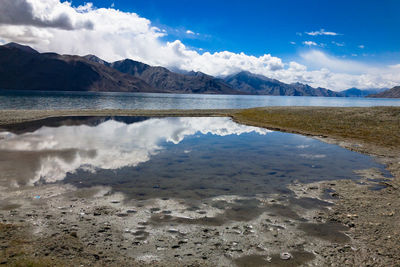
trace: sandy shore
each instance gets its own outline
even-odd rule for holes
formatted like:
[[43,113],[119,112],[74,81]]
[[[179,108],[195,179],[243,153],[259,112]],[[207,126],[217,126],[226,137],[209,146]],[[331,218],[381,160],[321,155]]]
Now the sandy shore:
[[[81,192],[75,188],[51,186],[42,187],[38,193],[36,188],[27,189],[23,192],[14,191],[2,196],[2,206],[0,230],[1,246],[0,263],[11,265],[30,262],[41,266],[81,264],[88,265],[122,265],[131,257],[137,259],[133,265],[192,265],[197,266],[212,265],[227,266],[235,263],[240,266],[270,263],[274,266],[312,265],[361,266],[394,266],[400,264],[400,204],[399,200],[400,162],[400,108],[344,108],[278,107],[243,110],[103,110],[33,111],[15,110],[0,111],[0,130],[10,124],[61,116],[229,116],[240,123],[312,136],[326,142],[337,144],[348,149],[371,155],[384,164],[394,177],[393,181],[383,184],[383,190],[375,191],[369,189],[381,175],[371,170],[365,170],[361,183],[347,180],[312,184],[295,184],[290,189],[296,193],[299,199],[315,198],[320,200],[328,191],[331,198],[323,201],[334,202],[334,206],[311,210],[275,197],[258,199],[257,209],[275,209],[274,214],[268,213],[252,214],[244,213],[229,215],[239,219],[231,223],[189,222],[178,218],[201,218],[205,212],[210,218],[226,211],[210,206],[200,207],[202,212],[187,211],[184,204],[170,200],[160,200],[143,203],[124,203],[119,195],[107,195],[106,188],[98,188],[91,192]],[[279,254],[286,251],[295,256],[291,261],[281,260]],[[307,219],[315,225],[300,225],[297,216]],[[234,205],[236,200],[224,197],[223,201]],[[160,252],[163,260],[151,253],[152,249]],[[40,201],[31,201],[36,194],[43,196]],[[185,227],[177,229],[174,223],[178,223]],[[81,195],[90,196],[90,200],[82,198]],[[50,206],[54,209],[37,209]],[[291,209],[291,215],[284,212]],[[122,219],[129,217],[129,223]],[[310,239],[313,234],[316,238]]]

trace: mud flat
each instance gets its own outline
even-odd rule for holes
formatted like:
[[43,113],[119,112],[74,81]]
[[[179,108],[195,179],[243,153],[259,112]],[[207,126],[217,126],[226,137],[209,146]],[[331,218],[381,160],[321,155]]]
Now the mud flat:
[[251,125],[314,136],[321,140],[374,156],[379,161],[385,164],[394,177],[389,181],[373,169],[361,170],[362,179],[358,181],[342,180],[307,184],[293,183],[289,188],[295,196],[281,194],[248,198],[240,196],[222,195],[193,204],[181,199],[168,198],[143,200],[126,200],[122,194],[112,193],[109,188],[101,186],[88,189],[80,189],[70,185],[47,185],[19,188],[1,188],[0,207],[0,264],[14,266],[53,266],[89,265],[108,266],[186,266],[269,266],[327,265],[340,266],[393,266],[400,263],[400,239],[398,223],[400,219],[399,185],[400,147],[400,108],[288,108],[284,107],[243,110],[164,111],[133,111],[113,110],[91,111],[0,111],[0,128],[8,128],[7,124],[30,121],[49,117],[68,116],[230,116],[236,121]]
[[[173,266],[230,266],[235,263],[241,266],[249,266],[250,261],[245,258],[256,258],[260,266],[267,264],[289,266],[311,263],[321,265],[327,261],[321,255],[326,247],[335,246],[346,250],[350,240],[345,233],[349,228],[335,223],[313,222],[315,217],[321,212],[318,206],[310,209],[301,205],[302,195],[297,205],[295,200],[279,196],[261,197],[249,199],[237,196],[221,196],[206,200],[194,207],[179,199],[155,199],[144,201],[124,201],[123,194],[110,194],[107,188],[78,189],[71,186],[58,186],[52,185],[18,190],[2,196],[2,202],[6,201],[10,204],[3,206],[0,215],[4,227],[10,227],[2,230],[2,264],[23,264],[27,262],[56,262],[62,265],[81,264],[85,265],[132,266],[140,265]],[[323,206],[329,206],[327,202],[321,201]]]

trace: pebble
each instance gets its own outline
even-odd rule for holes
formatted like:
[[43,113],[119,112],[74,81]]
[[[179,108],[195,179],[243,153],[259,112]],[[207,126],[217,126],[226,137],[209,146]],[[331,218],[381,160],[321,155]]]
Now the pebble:
[[272,263],[272,258],[269,256],[267,256],[263,258],[265,259],[265,260],[270,263],[271,261]]
[[283,252],[280,254],[280,258],[283,260],[288,260],[292,258],[292,255],[288,252]]
[[126,212],[129,214],[136,213],[138,212],[135,210],[127,210]]

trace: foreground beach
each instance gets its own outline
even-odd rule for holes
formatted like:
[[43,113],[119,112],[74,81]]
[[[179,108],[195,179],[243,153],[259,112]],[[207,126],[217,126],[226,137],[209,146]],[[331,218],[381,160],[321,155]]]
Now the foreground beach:
[[[294,237],[269,225],[272,237],[279,232],[279,239],[287,243],[294,242],[293,247],[282,247],[282,252],[291,249],[295,261],[285,262],[291,266],[296,264],[371,265],[387,266],[399,264],[400,260],[400,240],[398,226],[400,207],[399,199],[400,157],[400,108],[385,107],[363,108],[276,107],[241,110],[96,110],[42,111],[0,111],[0,128],[6,129],[12,124],[32,121],[50,117],[73,116],[230,116],[235,122],[276,130],[312,136],[325,142],[337,144],[348,149],[372,155],[380,162],[385,164],[394,177],[392,181],[383,183],[381,190],[369,190],[370,185],[376,186],[376,182],[369,180],[379,178],[379,174],[369,170],[364,173],[362,183],[346,180],[294,185],[290,189],[299,196],[318,197],[328,190],[335,205],[329,208],[316,211],[293,210],[305,218],[319,222],[339,223],[346,226],[345,232],[351,239],[351,243],[338,241],[342,235],[338,229],[330,228],[324,231],[314,229],[307,232],[313,234],[333,243],[315,241],[315,244],[305,244],[315,255],[296,250],[294,240],[299,240],[303,237],[295,232]],[[57,199],[53,206],[62,208],[44,213],[30,214],[13,211],[15,207],[3,205],[2,223],[0,229],[2,254],[0,261],[5,264],[23,266],[30,263],[40,266],[55,265],[68,265],[79,263],[91,265],[96,264],[120,265],[125,263],[126,257],[122,252],[129,248],[110,237],[124,234],[106,223],[116,217],[124,217],[126,213],[120,213],[124,208],[116,195],[96,200],[93,214],[99,214],[88,218],[83,216],[75,218],[66,216],[70,211],[78,214],[86,203],[79,201],[79,194],[95,195],[100,192],[77,192],[66,199]],[[220,222],[202,222],[201,232],[187,233],[172,229],[170,234],[178,237],[169,248],[159,247],[169,252],[193,239],[203,236],[200,241],[210,248],[198,255],[188,252],[198,258],[191,260],[182,257],[182,263],[197,265],[216,265],[209,261],[216,257],[211,250],[218,242],[211,237],[222,234],[228,239],[227,245],[221,244],[227,252],[227,259],[219,264],[229,264],[229,256],[239,265],[263,263],[263,259],[252,256],[245,258],[237,257],[239,250],[266,250],[262,246],[258,247],[251,243],[251,231],[263,225],[239,219],[231,229],[221,228]],[[51,227],[60,224],[59,217],[65,216],[63,234],[43,239],[31,232],[36,229],[27,218],[34,217],[40,221],[48,221]],[[108,236],[98,238],[104,243],[107,237],[111,240],[110,250],[103,248],[103,255],[87,247],[88,243],[99,242],[98,239],[83,240],[80,235],[81,230],[91,232],[91,228],[96,229],[93,236],[109,231]],[[250,234],[249,240],[242,244],[234,244],[229,235],[240,234]],[[39,193],[44,196],[63,190],[65,194],[72,194],[67,187],[62,189],[49,186]],[[135,212],[137,217],[158,205],[157,203],[145,203],[142,211],[139,206]],[[175,256],[170,253],[172,257],[158,263],[162,265],[180,265],[174,261]],[[135,263],[139,265],[154,264],[154,260],[150,256]],[[158,225],[164,223],[165,217],[154,216],[151,224]],[[275,259],[279,253],[270,259],[272,264],[281,265],[285,263]],[[253,217],[257,215],[242,212],[235,217]],[[145,239],[146,231],[133,233]],[[180,203],[172,203],[175,207],[178,211]],[[208,214],[212,214],[211,208],[206,206]],[[22,194],[40,194],[27,191]],[[9,198],[15,193],[9,191]],[[336,233],[333,238],[329,232]],[[45,204],[38,202],[38,207]],[[284,213],[283,209],[275,212]],[[139,217],[138,224],[143,223]],[[264,221],[272,218],[265,217]],[[270,199],[275,202],[280,200]],[[41,248],[37,249],[39,243]]]

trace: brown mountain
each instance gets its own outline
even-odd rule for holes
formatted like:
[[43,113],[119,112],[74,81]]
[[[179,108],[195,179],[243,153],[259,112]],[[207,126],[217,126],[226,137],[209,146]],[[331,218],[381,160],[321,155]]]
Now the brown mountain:
[[397,86],[390,89],[380,93],[372,95],[367,96],[369,97],[380,98],[400,98],[400,86]]
[[264,95],[272,95],[295,96],[318,96],[339,97],[343,96],[341,93],[332,91],[324,88],[314,88],[308,85],[299,83],[289,84],[284,83],[279,81],[275,79],[271,79],[264,76],[251,73],[246,71],[243,71],[233,75],[227,76],[224,80],[234,88],[241,91],[249,94]]
[[110,64],[110,66],[121,72],[130,74],[143,80],[154,87],[160,89],[164,92],[173,93],[194,93],[217,94],[244,94],[244,93],[234,89],[222,80],[205,74],[200,72],[191,72],[187,74],[175,73],[163,67],[155,67],[136,61],[127,59],[119,61]]
[[139,92],[159,92],[159,91],[140,79],[130,75],[122,73],[114,69],[78,56],[60,55],[53,53],[40,53],[27,46],[23,46],[13,43],[11,43],[0,47],[0,89],[24,90],[65,91],[98,91]]

